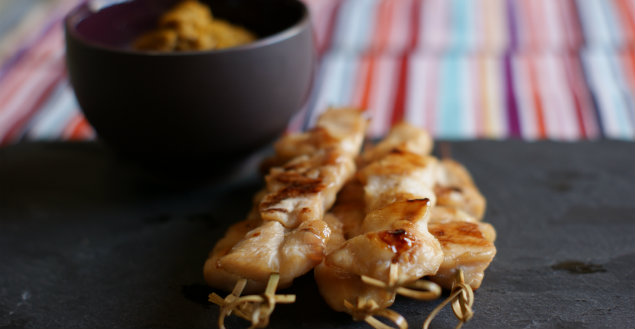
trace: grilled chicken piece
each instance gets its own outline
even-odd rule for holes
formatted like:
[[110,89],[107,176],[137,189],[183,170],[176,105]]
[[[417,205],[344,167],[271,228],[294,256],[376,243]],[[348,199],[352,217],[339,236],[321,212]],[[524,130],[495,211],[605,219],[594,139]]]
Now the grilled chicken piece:
[[[249,219],[237,223],[229,227],[224,237],[218,242],[210,253],[204,265],[204,275],[206,282],[211,286],[226,289],[231,289],[240,278],[240,276],[226,271],[218,266],[218,260],[227,254],[235,244],[242,240],[246,233],[256,228],[260,225],[259,217],[257,220]],[[250,292],[261,291],[265,288],[266,281],[258,281],[248,280],[245,290]],[[258,214],[255,210],[251,212]]]
[[255,281],[266,282],[271,273],[280,271],[280,255],[279,251],[285,236],[285,229],[279,222],[273,221],[264,221],[261,225],[245,234],[240,241],[238,241],[226,255],[221,257],[217,262],[218,267],[230,273],[246,277],[242,272],[249,273],[247,278]]
[[280,249],[280,268],[279,270],[281,287],[286,286],[287,281],[290,286],[293,279],[306,273],[312,269],[322,261],[325,254],[326,246],[329,239],[331,231],[328,225],[323,219],[304,222],[297,228],[286,234]]
[[242,240],[234,246],[232,250],[226,256],[219,259],[217,263],[219,267],[230,273],[246,277],[242,272],[237,273],[231,270],[238,268],[249,273],[248,278],[260,282],[266,282],[271,273],[280,273],[280,287],[287,287],[294,278],[307,272],[322,260],[326,243],[330,234],[330,230],[325,222],[321,220],[315,220],[302,223],[299,227],[293,230],[287,230],[279,223],[275,221],[265,222],[254,230],[248,232]]
[[[321,115],[318,119],[315,127],[307,132],[295,134],[289,134],[284,136],[274,144],[275,151],[275,155],[265,160],[261,169],[266,173],[273,167],[278,166],[282,166],[292,159],[302,155],[309,155],[328,148],[336,147],[349,156],[355,157],[359,153],[359,149],[364,137],[364,133],[367,125],[367,120],[361,117],[359,109],[347,108],[346,109],[328,110]],[[350,134],[351,130],[358,133]]]
[[[229,253],[233,246],[243,239],[247,233],[259,227],[262,223],[257,207],[266,192],[265,190],[261,190],[254,195],[253,206],[246,219],[230,226],[227,230],[224,237],[219,240],[211,251],[204,265],[204,278],[209,285],[215,287],[232,287],[240,277],[234,274],[228,272],[218,266],[218,260]],[[245,291],[263,291],[266,282],[261,282],[248,280]]]
[[215,287],[230,291],[239,277],[248,279],[247,292],[260,288],[265,284],[272,273],[280,273],[279,287],[289,286],[295,277],[302,275],[321,262],[331,230],[323,219],[323,214],[333,203],[337,193],[344,183],[352,177],[355,170],[354,158],[359,150],[363,138],[366,121],[357,110],[328,110],[318,121],[318,126],[309,133],[308,140],[323,148],[317,148],[310,154],[300,154],[281,167],[274,167],[266,178],[267,184],[265,192],[261,193],[261,199],[250,216],[258,219],[248,223],[233,225],[225,236],[213,250],[204,268],[204,274],[208,283]]
[[210,286],[228,289],[232,287],[239,278],[244,277],[243,273],[234,273],[229,270],[235,267],[247,268],[250,273],[245,291],[249,293],[263,290],[270,274],[274,272],[280,272],[279,288],[284,288],[289,286],[295,278],[307,272],[322,260],[327,241],[330,235],[330,230],[327,224],[321,220],[310,221],[302,224],[294,230],[286,230],[277,222],[264,222],[252,220],[246,220],[233,225],[229,228],[224,238],[220,240],[212,251],[204,267],[204,272],[206,280]]
[[433,188],[436,176],[438,161],[432,156],[423,156],[400,150],[393,150],[384,157],[368,165],[358,172],[358,178],[364,186],[367,211],[380,208],[397,201],[426,198],[434,205],[436,200]]
[[[395,294],[385,289],[371,286],[362,282],[359,276],[340,270],[332,266],[327,266],[323,262],[314,269],[314,275],[320,292],[329,306],[337,311],[344,312],[348,311],[344,305],[344,300],[354,303],[360,298],[377,302],[381,308],[389,307],[394,301]],[[347,240],[347,235],[353,235],[346,230],[359,230],[364,216],[363,188],[356,180],[347,184],[338,195],[338,199],[332,210],[324,216],[324,220],[330,226],[331,234],[326,249],[326,254],[330,254],[335,250],[341,247]]]
[[434,189],[437,199],[437,204],[458,209],[468,213],[476,219],[481,220],[485,212],[486,205],[486,201],[475,185],[468,171],[460,164],[453,160],[447,159],[443,159],[437,167],[437,183]]
[[421,155],[429,155],[432,149],[433,141],[429,134],[425,131],[409,124],[404,122],[396,125],[392,128],[388,136],[376,145],[368,150],[365,150],[362,158],[364,163],[370,163],[382,158],[394,150],[398,150]]
[[398,264],[398,271],[396,284],[402,284],[416,280],[426,275],[432,275],[436,272],[443,258],[440,245],[436,239],[427,230],[429,199],[417,199],[415,200],[399,201],[369,213],[362,224],[362,231],[367,232],[346,241],[341,247],[327,255],[324,261],[325,265],[338,269],[344,272],[360,275],[366,275],[385,282],[390,282],[390,270],[391,264]]
[[[345,307],[344,301],[355,304],[360,299],[367,301],[373,301],[377,303],[380,308],[387,308],[393,304],[396,294],[386,289],[372,286],[363,282],[358,275],[353,274],[343,271],[339,271],[336,267],[328,266],[321,262],[314,270],[314,276],[320,292],[327,304],[333,309],[340,312],[352,312]],[[361,318],[355,318],[355,320],[364,320]]]
[[[365,202],[367,213],[360,227],[360,234],[348,240],[338,249],[328,255],[325,259],[325,264],[353,274],[366,275],[385,282],[389,282],[389,270],[392,263],[399,264],[397,283],[402,284],[436,272],[442,258],[439,244],[427,231],[428,211],[432,205],[434,196],[432,189],[434,182],[437,162],[435,158],[397,149],[393,149],[383,157],[368,165],[356,175],[364,186]],[[402,133],[398,129],[387,137]]]
[[305,221],[322,219],[325,211],[333,205],[337,193],[348,179],[354,174],[355,165],[352,157],[337,150],[330,149],[320,151],[311,156],[303,155],[292,160],[283,167],[275,167],[271,169],[270,174],[266,177],[268,194],[264,197],[260,205],[261,217],[266,221],[277,221],[287,228],[294,228]]
[[475,289],[479,288],[484,276],[484,271],[489,265],[493,259],[496,253],[496,249],[493,243],[495,236],[494,228],[490,224],[477,222],[454,221],[456,222],[436,223],[432,223],[428,224],[429,231],[438,239],[443,249],[444,259],[437,273],[429,279],[450,290],[458,269],[462,269],[464,273],[465,282]]

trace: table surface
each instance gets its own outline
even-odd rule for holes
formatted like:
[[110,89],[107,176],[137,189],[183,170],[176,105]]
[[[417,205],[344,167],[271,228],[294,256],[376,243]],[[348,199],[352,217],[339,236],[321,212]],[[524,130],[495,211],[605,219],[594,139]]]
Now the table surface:
[[[218,308],[205,302],[210,288],[205,287],[201,268],[209,250],[231,222],[242,219],[261,180],[247,169],[229,180],[187,188],[163,185],[115,157],[99,143],[29,143],[0,148],[0,328],[91,327],[216,328]],[[635,229],[634,144],[625,142],[529,143],[514,141],[451,142],[452,156],[466,164],[489,202],[486,220],[496,226],[498,253],[475,297],[475,317],[464,328],[633,328],[635,324]],[[324,327],[369,328],[366,324],[352,322],[347,315],[330,310],[321,299],[310,274],[298,279],[289,291],[298,295],[296,304],[278,306],[269,328]],[[392,308],[407,318],[411,328],[420,328],[426,316],[437,303],[398,299]],[[433,323],[432,328],[452,328],[456,322],[448,308]],[[245,327],[245,323],[233,318],[227,322],[229,328]]]

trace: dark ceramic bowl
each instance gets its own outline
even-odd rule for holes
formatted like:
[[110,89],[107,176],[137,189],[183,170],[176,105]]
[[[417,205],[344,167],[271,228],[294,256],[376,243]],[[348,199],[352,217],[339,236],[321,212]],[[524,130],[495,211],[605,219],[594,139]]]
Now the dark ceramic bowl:
[[225,162],[238,159],[269,143],[283,132],[291,117],[303,106],[310,88],[314,70],[315,56],[308,11],[301,2],[293,0],[234,0],[202,1],[210,5],[214,15],[246,27],[260,37],[256,42],[233,48],[211,51],[161,53],[136,51],[131,48],[132,41],[139,35],[155,26],[158,16],[174,4],[174,0],[136,0],[95,9],[86,4],[74,9],[65,19],[67,61],[71,82],[80,106],[89,122],[94,126],[100,138],[119,152],[147,162],[170,160]]

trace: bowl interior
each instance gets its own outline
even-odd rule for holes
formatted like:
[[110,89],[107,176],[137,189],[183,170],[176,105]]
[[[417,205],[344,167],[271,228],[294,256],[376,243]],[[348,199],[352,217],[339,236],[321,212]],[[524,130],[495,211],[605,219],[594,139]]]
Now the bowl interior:
[[[160,15],[174,5],[179,0],[135,0],[114,4],[103,8],[95,9],[89,5],[80,7],[68,17],[67,25],[77,37],[87,42],[108,48],[130,49],[132,42],[144,32],[154,28]],[[301,22],[307,15],[305,7],[294,0],[198,0],[210,6],[214,17],[218,17],[245,27],[257,35],[259,39],[255,44],[266,42],[267,38],[285,30]]]

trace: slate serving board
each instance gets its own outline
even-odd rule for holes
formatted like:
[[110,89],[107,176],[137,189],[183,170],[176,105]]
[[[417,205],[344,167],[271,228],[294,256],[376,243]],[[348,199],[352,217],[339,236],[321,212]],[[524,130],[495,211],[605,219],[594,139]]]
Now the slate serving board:
[[[99,143],[32,143],[0,148],[0,328],[216,328],[218,308],[205,302],[209,291],[202,278],[202,265],[209,250],[231,222],[242,219],[249,207],[251,196],[261,184],[258,177],[252,174],[255,160],[233,176],[194,187],[167,187],[115,157]],[[452,156],[467,165],[488,201],[486,220],[496,226],[498,255],[486,273],[484,284],[476,293],[474,318],[464,328],[635,328],[635,144],[623,142],[538,143],[481,141],[451,143]],[[299,279],[289,291],[298,295],[296,304],[278,306],[269,328],[369,328],[366,324],[352,322],[347,315],[333,312],[323,303],[309,275]],[[420,328],[426,316],[438,302],[419,302],[400,298],[392,308],[408,319],[411,328]],[[448,308],[433,323],[432,328],[453,328],[456,322]],[[228,328],[246,328],[245,321],[229,319]]]

